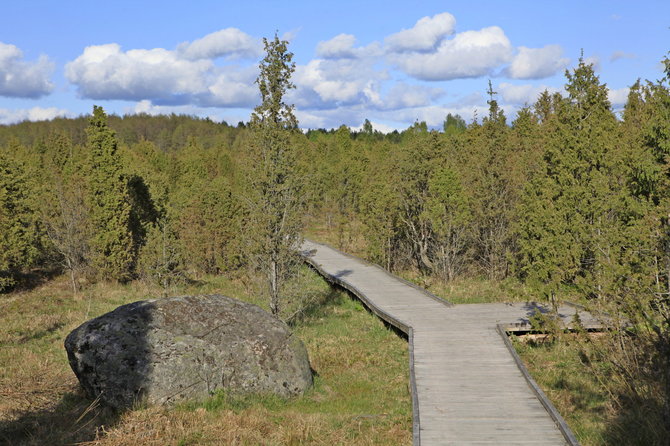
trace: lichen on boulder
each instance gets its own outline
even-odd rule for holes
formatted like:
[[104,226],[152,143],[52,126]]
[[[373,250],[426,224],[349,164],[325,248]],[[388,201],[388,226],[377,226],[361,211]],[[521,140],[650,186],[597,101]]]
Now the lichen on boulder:
[[312,385],[312,375],[307,353],[303,344],[285,324],[257,306],[219,295],[200,295],[175,297],[137,302],[119,307],[113,311],[84,323],[66,337],[65,346],[71,367],[88,395],[113,408],[124,409],[139,403],[151,405],[206,398],[220,388],[231,393],[272,393],[284,396],[293,396],[303,392]]

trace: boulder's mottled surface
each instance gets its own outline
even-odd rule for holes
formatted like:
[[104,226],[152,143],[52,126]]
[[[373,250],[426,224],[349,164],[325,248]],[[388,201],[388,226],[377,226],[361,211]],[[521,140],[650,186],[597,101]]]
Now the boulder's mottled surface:
[[92,397],[99,396],[104,404],[120,409],[132,406],[136,401],[151,404],[164,404],[186,399],[201,399],[222,388],[234,393],[274,393],[284,396],[298,395],[312,385],[312,376],[306,349],[301,341],[291,333],[286,325],[257,306],[219,295],[202,295],[177,297],[137,302],[122,306],[111,312],[84,323],[66,337],[65,346],[71,367],[85,390]]

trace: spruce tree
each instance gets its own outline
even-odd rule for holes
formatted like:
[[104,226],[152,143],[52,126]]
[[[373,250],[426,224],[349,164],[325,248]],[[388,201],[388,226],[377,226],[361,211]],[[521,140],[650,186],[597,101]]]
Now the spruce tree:
[[107,117],[102,107],[94,106],[93,113],[86,131],[90,156],[90,169],[89,192],[90,212],[93,235],[90,242],[93,258],[93,265],[101,278],[123,281],[131,278],[134,262],[133,234],[131,228],[131,216],[132,206],[127,181],[123,174],[115,134],[108,126]]
[[266,54],[260,64],[260,73],[256,81],[259,87],[262,102],[253,111],[250,124],[252,135],[250,182],[249,219],[250,253],[256,268],[264,275],[272,314],[279,318],[285,298],[283,291],[286,280],[294,274],[300,262],[297,251],[302,241],[301,228],[301,210],[303,206],[303,193],[297,165],[295,149],[291,134],[297,130],[298,122],[293,111],[294,107],[285,103],[285,93],[294,87],[290,79],[295,69],[292,53],[288,51],[288,42],[282,40],[275,34],[274,40],[263,39]]

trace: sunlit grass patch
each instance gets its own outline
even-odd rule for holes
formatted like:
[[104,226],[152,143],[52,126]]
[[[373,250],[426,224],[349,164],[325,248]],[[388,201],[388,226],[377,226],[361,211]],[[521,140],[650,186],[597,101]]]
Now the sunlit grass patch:
[[538,295],[525,285],[512,278],[500,281],[478,277],[474,278],[457,278],[449,282],[445,282],[433,276],[426,276],[418,274],[414,271],[401,271],[394,274],[427,290],[436,296],[455,304],[528,301],[538,299]]

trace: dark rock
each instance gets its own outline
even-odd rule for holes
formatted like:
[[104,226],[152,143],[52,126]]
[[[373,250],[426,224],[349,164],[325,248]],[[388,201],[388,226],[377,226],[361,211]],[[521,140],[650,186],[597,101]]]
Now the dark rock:
[[219,388],[234,393],[273,393],[286,396],[298,395],[312,385],[312,377],[306,349],[301,341],[291,333],[286,325],[257,306],[219,295],[202,295],[177,297],[137,302],[119,307],[113,311],[85,323],[66,336],[65,345],[71,367],[88,395],[94,398],[100,396],[101,402],[117,409],[129,408],[137,402],[151,405],[171,403],[186,399],[203,399]]

